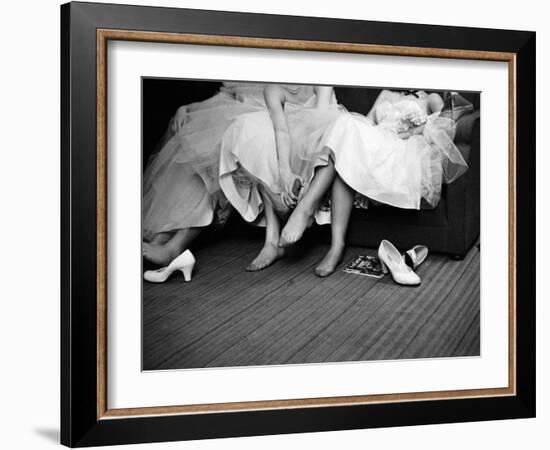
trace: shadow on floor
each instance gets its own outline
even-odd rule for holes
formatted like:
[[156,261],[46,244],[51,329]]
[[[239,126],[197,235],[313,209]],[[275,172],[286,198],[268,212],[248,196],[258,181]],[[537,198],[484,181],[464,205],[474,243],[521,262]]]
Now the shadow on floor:
[[60,433],[59,429],[55,428],[38,428],[40,429],[35,429],[34,432],[38,435],[44,438],[44,439],[54,443],[59,444],[60,440]]

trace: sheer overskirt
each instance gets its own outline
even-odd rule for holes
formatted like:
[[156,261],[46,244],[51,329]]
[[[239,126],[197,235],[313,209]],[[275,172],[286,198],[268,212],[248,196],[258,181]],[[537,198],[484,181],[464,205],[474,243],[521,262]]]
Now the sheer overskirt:
[[333,155],[337,172],[347,184],[360,194],[377,202],[408,209],[420,209],[422,198],[433,208],[439,203],[443,183],[451,183],[463,174],[468,167],[459,150],[454,144],[455,122],[451,119],[440,117],[439,112],[428,116],[422,134],[412,136],[407,139],[400,138],[396,130],[395,122],[376,125],[368,118],[359,114],[348,113],[342,115],[328,127],[317,151],[325,151],[327,147]]
[[263,88],[254,87],[254,91],[247,90],[248,95],[238,88],[225,86],[213,97],[203,102],[190,105],[185,124],[176,134],[168,133],[164,144],[159,152],[151,158],[144,173],[142,213],[144,239],[148,240],[158,233],[193,227],[203,227],[212,224],[217,209],[227,207],[227,201],[221,190],[219,182],[219,167],[221,143],[225,133],[235,119],[244,114],[264,110]]
[[316,151],[328,126],[343,111],[334,100],[328,108],[316,108],[316,96],[314,95],[303,104],[285,103],[284,110],[290,134],[290,156],[291,180],[282,179],[280,174],[274,127],[268,110],[244,115],[235,120],[223,138],[220,163],[220,184],[225,195],[234,207],[246,221],[260,225],[264,225],[262,213],[264,205],[261,190],[271,199],[273,206],[281,212],[286,212],[279,198],[284,189],[298,177],[302,182],[302,193],[306,190],[313,177],[316,166],[327,165],[329,158],[328,151]]

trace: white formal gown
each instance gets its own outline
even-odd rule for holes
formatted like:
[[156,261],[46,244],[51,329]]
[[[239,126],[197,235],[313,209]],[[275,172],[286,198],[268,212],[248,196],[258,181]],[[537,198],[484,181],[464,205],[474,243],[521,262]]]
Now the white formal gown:
[[[468,167],[460,152],[453,142],[455,131],[455,123],[452,119],[441,117],[438,112],[427,116],[425,94],[421,93],[418,99],[411,96],[405,96],[394,102],[384,100],[378,103],[375,113],[376,123],[362,115],[354,113],[341,114],[327,129],[319,145],[322,149],[326,148],[330,149],[338,173],[344,181],[358,193],[377,202],[401,208],[412,209],[420,209],[422,198],[433,208],[439,203],[443,183],[451,183],[464,173]],[[404,139],[400,138],[398,132],[402,131],[411,117],[425,121],[423,133]]]
[[263,92],[264,85],[248,83],[224,83],[218,94],[205,101],[191,105],[183,127],[166,141],[159,152],[151,158],[144,174],[142,213],[144,240],[152,239],[157,233],[168,232],[190,227],[204,227],[216,220],[223,220],[228,211],[228,202],[220,188],[219,179],[219,167],[220,153],[224,136],[230,125],[242,115],[266,110]]
[[[264,226],[263,215],[263,201],[259,191],[261,187],[274,196],[280,195],[290,180],[283,180],[280,176],[274,128],[269,112],[265,110],[242,115],[229,128],[223,138],[220,163],[220,184],[226,197],[246,221]],[[315,167],[328,164],[329,154],[328,149],[318,148],[327,128],[343,111],[333,94],[329,107],[317,108],[317,96],[313,94],[300,103],[285,102],[284,111],[290,135],[290,166],[293,177],[299,177],[303,183],[303,191],[307,188],[314,175]]]

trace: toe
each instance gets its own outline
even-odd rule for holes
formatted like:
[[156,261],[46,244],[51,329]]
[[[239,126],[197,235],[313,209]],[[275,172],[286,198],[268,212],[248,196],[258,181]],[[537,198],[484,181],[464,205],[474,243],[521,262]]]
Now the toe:
[[279,247],[281,247],[283,248],[288,246],[292,244],[293,242],[292,236],[288,234],[283,234],[280,239],[279,242]]
[[248,265],[246,269],[246,271],[253,272],[261,270],[263,268],[262,263],[257,261],[254,261]]
[[320,277],[324,277],[325,270],[320,268],[316,268],[314,272],[316,276]]

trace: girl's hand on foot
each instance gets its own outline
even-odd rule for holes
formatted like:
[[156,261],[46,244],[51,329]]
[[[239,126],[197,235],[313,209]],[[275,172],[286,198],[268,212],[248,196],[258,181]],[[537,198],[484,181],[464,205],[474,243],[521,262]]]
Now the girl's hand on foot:
[[295,208],[298,202],[299,198],[300,191],[303,183],[300,177],[291,173],[285,177],[284,185],[284,189],[281,195],[281,199],[284,205],[289,208]]

